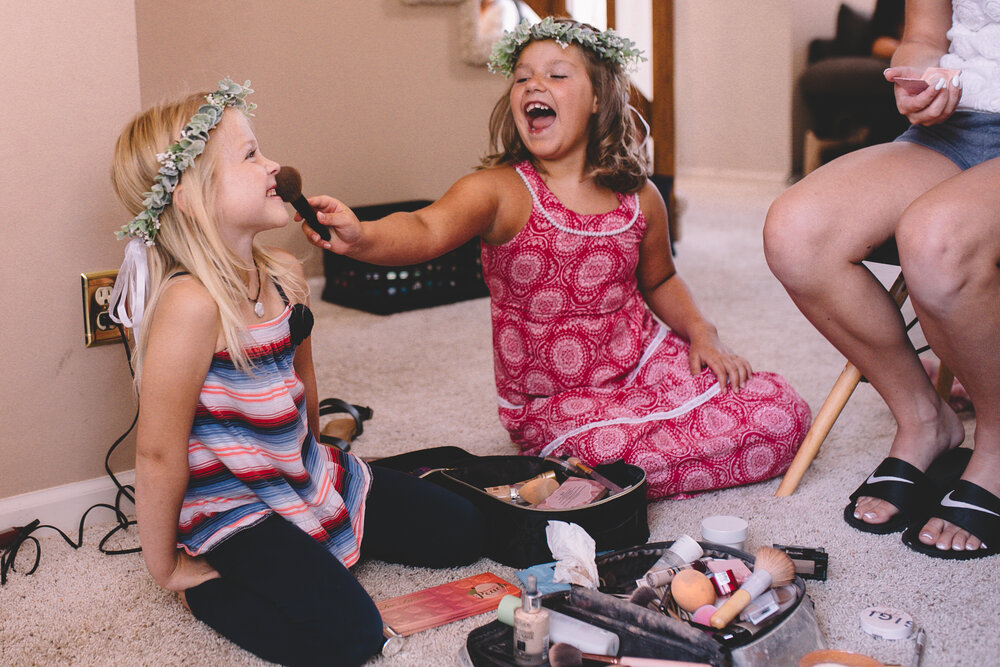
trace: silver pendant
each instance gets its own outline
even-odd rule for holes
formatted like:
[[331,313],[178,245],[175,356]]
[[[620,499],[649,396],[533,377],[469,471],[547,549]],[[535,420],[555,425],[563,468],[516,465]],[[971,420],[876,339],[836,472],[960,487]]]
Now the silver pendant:
[[262,318],[264,315],[264,308],[263,304],[259,301],[257,301],[254,306],[254,311],[258,318]]

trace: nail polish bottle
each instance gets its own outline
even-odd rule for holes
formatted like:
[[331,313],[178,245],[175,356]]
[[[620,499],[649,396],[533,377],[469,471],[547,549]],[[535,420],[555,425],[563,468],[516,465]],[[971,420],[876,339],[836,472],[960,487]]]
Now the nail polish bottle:
[[549,622],[548,611],[541,606],[541,596],[537,589],[537,578],[533,575],[528,575],[522,600],[522,607],[514,611],[514,658],[517,666],[532,667],[545,664],[548,660],[549,638]]

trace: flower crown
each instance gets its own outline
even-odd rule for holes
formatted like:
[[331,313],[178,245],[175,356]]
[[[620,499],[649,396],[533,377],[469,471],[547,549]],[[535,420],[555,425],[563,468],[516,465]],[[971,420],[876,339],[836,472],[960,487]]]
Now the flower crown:
[[633,66],[646,59],[633,41],[618,34],[613,30],[598,31],[587,24],[556,19],[549,16],[534,24],[525,18],[513,31],[507,31],[495,45],[488,63],[488,69],[494,73],[500,73],[507,77],[511,76],[521,51],[528,42],[551,39],[564,48],[574,43],[595,53],[601,58],[612,62],[623,67]]
[[227,107],[235,107],[250,116],[257,105],[246,101],[245,97],[253,91],[248,80],[241,86],[227,77],[219,82],[218,90],[205,96],[207,103],[201,106],[181,132],[181,138],[155,157],[161,165],[150,191],[145,193],[143,203],[145,207],[132,221],[124,225],[115,235],[119,240],[127,236],[140,238],[146,246],[153,246],[160,226],[159,217],[172,200],[172,195],[183,173],[205,149],[210,130],[214,129],[220,121]]

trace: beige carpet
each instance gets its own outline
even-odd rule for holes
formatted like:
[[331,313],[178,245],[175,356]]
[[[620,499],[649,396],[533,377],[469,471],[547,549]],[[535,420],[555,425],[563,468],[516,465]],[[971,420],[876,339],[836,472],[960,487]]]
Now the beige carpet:
[[[772,497],[778,480],[703,495],[692,500],[654,502],[649,513],[653,540],[669,540],[681,532],[698,536],[701,517],[717,513],[739,514],[751,523],[748,550],[775,542],[827,548],[830,561],[828,581],[807,584],[828,647],[865,653],[891,663],[909,664],[913,644],[870,638],[859,628],[858,613],[868,605],[883,604],[906,610],[929,634],[924,665],[992,665],[1000,663],[1000,642],[993,598],[998,592],[998,558],[962,563],[935,560],[909,552],[895,536],[872,537],[849,528],[840,517],[848,495],[886,453],[893,430],[892,418],[869,386],[861,385],[796,494],[784,500]],[[495,415],[488,303],[484,299],[382,318],[317,302],[314,346],[321,393],[373,406],[376,416],[354,448],[361,455],[386,455],[428,446],[457,445],[479,454],[514,452]],[[75,552],[57,539],[44,540],[41,565],[32,577],[16,573],[0,591],[0,665],[220,665],[263,664],[191,618],[173,596],[154,587],[138,556],[102,556],[95,547],[103,531],[96,527],[87,531],[85,547]],[[686,203],[677,263],[706,313],[717,323],[724,338],[758,367],[783,373],[816,410],[844,362],[798,313],[765,266],[760,247],[760,226],[776,188],[751,184],[680,181],[678,191]],[[376,601],[487,570],[514,581],[513,570],[485,560],[466,568],[438,572],[369,562],[357,567],[357,575]],[[452,665],[470,630],[493,619],[484,615],[410,637],[402,654],[372,662],[388,666]]]

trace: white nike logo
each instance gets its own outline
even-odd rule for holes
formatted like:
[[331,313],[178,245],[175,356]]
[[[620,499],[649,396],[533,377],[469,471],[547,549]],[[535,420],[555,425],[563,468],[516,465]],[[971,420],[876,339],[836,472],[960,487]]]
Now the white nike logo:
[[868,484],[874,484],[887,481],[894,481],[912,484],[915,483],[911,480],[907,479],[893,476],[880,476],[876,477],[873,472],[869,477],[866,482]]
[[1000,514],[972,504],[961,501],[957,501],[950,499],[953,491],[949,491],[947,495],[942,499],[940,504],[945,507],[962,508],[991,514],[995,516],[1000,516]]

